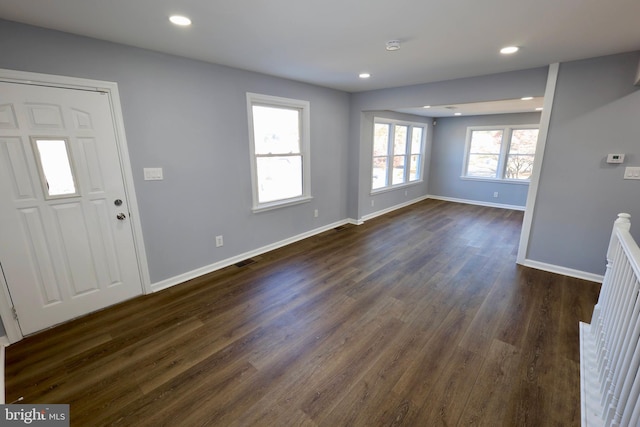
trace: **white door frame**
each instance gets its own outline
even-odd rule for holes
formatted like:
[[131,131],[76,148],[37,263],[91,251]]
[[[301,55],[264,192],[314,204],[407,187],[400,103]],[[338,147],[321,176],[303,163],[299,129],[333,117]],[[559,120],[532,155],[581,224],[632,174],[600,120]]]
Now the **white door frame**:
[[[5,82],[26,84],[104,92],[109,97],[112,115],[114,120],[116,140],[127,201],[127,205],[130,213],[129,218],[132,228],[139,273],[142,285],[142,292],[146,294],[151,293],[150,277],[136,196],[133,182],[133,176],[125,134],[124,124],[117,83],[63,76],[0,69],[0,81]],[[8,287],[3,275],[0,271],[0,317],[4,325],[9,342],[14,343],[24,338],[14,315]]]

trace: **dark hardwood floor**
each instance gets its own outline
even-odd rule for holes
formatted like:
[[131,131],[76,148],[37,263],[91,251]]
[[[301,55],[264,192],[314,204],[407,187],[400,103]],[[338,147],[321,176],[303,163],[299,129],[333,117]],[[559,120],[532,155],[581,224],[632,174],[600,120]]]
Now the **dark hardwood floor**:
[[441,425],[532,426],[579,426],[580,420],[578,321],[589,321],[600,288],[597,284],[517,266],[515,260],[522,219],[522,212],[427,200],[355,226],[343,226],[261,256],[243,266],[233,266],[155,294],[143,296],[28,338],[7,348],[7,402],[24,396],[24,403],[69,403],[73,426],[119,425],[124,426],[437,426]]

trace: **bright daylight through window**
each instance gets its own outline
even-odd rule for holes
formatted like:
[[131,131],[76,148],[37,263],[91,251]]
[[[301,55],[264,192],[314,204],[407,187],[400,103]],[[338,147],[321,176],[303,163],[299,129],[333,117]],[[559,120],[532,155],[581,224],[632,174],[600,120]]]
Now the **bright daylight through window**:
[[251,144],[253,191],[253,207],[255,211],[301,202],[310,199],[309,184],[309,102],[254,94],[247,94]]
[[463,177],[479,179],[490,179],[524,181],[530,181],[535,155],[538,133],[538,125],[528,125],[526,126],[509,126],[471,127],[467,128],[467,137]]
[[32,141],[43,186],[46,199],[78,196],[78,194],[67,140],[58,138],[39,138],[33,137]]
[[374,126],[372,184],[372,191],[377,191],[396,186],[422,181],[422,168],[425,142],[425,125],[421,124],[376,118]]

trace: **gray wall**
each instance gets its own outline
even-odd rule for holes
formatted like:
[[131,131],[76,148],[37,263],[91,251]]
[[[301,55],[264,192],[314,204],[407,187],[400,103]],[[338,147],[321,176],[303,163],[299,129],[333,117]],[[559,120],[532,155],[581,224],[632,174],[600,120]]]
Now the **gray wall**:
[[[96,40],[0,20],[0,67],[11,69],[118,82],[152,284],[242,253],[345,219],[347,215],[347,142],[349,119],[349,94],[329,89]],[[256,214],[251,211],[252,203],[246,97],[246,91],[311,101],[311,184],[312,202]],[[164,167],[164,181],[143,181],[143,167]],[[214,235],[224,235],[224,246],[216,249]],[[319,217],[314,219],[313,210],[319,209]]]
[[[349,151],[349,195],[348,210],[350,217],[359,219],[366,215],[403,203],[406,199],[403,189],[387,193],[383,199],[370,194],[371,160],[371,140],[367,133],[369,126],[365,112],[369,111],[437,105],[521,98],[523,96],[544,96],[548,67],[440,82],[396,88],[363,92],[352,95],[350,110]],[[423,188],[424,194],[413,194],[414,199],[428,194],[427,188]],[[371,201],[375,197],[375,206],[371,208]]]
[[[526,203],[529,184],[517,183],[471,180],[461,178],[463,167],[467,131],[467,127],[474,126],[507,125],[540,124],[540,113],[532,112],[530,113],[490,115],[443,118],[438,118],[433,133],[432,159],[429,178],[429,193],[437,196],[524,207]],[[498,192],[498,198],[493,197],[494,192]]]
[[[561,64],[559,72],[538,192],[532,224],[528,254],[529,259],[598,274],[604,273],[606,251],[612,224],[618,212],[629,212],[632,216],[632,232],[636,240],[640,239],[640,181],[623,180],[624,166],[640,166],[640,88],[633,85],[640,55],[636,52]],[[605,162],[607,153],[626,153],[625,163],[621,165],[610,165]]]

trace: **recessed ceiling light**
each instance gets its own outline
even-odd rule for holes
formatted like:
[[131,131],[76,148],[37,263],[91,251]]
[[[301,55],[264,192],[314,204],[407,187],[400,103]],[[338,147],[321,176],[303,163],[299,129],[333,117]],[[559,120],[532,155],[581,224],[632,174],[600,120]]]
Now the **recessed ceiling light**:
[[538,111],[542,111],[543,109],[543,107],[538,107],[534,110]]
[[526,101],[531,100],[534,98],[531,96],[525,96],[527,97],[522,97],[521,100]]
[[430,105],[426,105],[421,108],[423,108],[427,109],[432,107]]
[[179,15],[172,15],[169,19],[173,24],[181,26],[187,26],[191,25],[191,21],[188,17]]
[[359,78],[364,79],[370,78],[372,74],[364,72],[359,74]]
[[501,54],[511,54],[516,53],[519,49],[519,47],[515,46],[509,46],[502,48],[500,51]]
[[459,112],[457,112],[453,114],[456,116],[460,116],[463,114]]

